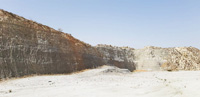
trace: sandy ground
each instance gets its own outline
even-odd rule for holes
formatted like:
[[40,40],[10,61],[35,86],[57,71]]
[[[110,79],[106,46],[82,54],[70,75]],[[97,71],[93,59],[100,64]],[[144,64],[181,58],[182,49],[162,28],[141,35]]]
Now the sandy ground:
[[112,67],[105,66],[97,69],[88,70],[83,72],[70,75],[66,75],[44,76],[37,76],[6,81],[0,82],[0,97],[200,97],[200,71],[190,71],[168,72],[135,72],[131,73],[125,72],[103,72],[106,70],[114,68]]

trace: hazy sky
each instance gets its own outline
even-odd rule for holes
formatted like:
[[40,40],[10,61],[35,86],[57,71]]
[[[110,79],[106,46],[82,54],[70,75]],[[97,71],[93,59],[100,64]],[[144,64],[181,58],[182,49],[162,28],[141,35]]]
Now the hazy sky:
[[61,28],[64,32],[72,34],[75,37],[85,42],[93,45],[100,44],[109,44],[117,46],[129,46],[135,48],[142,48],[146,46],[173,47],[193,46],[199,48],[200,48],[200,0],[0,0],[0,8],[24,17],[54,28],[55,29]]

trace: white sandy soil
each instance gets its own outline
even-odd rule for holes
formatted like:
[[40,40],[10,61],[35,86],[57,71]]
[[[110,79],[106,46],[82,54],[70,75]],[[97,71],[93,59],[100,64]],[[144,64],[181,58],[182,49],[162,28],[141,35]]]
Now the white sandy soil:
[[0,82],[0,97],[200,97],[200,71],[190,71],[168,72],[164,71],[154,72],[133,72],[133,73],[117,71],[111,72],[105,72],[106,70],[111,69],[117,69],[113,67],[106,66],[96,69],[89,70],[79,73],[69,75],[41,76],[37,76],[18,79],[9,80]]

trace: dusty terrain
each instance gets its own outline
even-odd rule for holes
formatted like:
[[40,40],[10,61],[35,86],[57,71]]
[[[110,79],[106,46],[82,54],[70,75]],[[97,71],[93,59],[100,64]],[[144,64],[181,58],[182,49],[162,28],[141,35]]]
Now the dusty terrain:
[[125,69],[119,69],[114,67],[108,66],[104,66],[96,69],[87,70],[83,72],[76,73],[68,75],[62,75],[40,76],[36,76],[24,78],[8,80],[6,81],[0,82],[0,97],[199,97],[200,95],[200,82],[199,84],[200,78],[200,71],[187,71],[169,72],[165,71],[143,72],[130,72]]

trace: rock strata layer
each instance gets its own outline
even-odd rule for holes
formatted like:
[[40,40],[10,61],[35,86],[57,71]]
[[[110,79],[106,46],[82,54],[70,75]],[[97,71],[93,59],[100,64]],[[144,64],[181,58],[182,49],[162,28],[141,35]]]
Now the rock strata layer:
[[90,68],[96,67],[104,64],[102,59],[102,55],[92,46],[76,39],[69,34],[64,33],[53,29],[44,25],[35,22],[5,11],[0,9],[0,78],[18,77],[21,76],[35,74],[57,74],[68,73],[85,69]]

